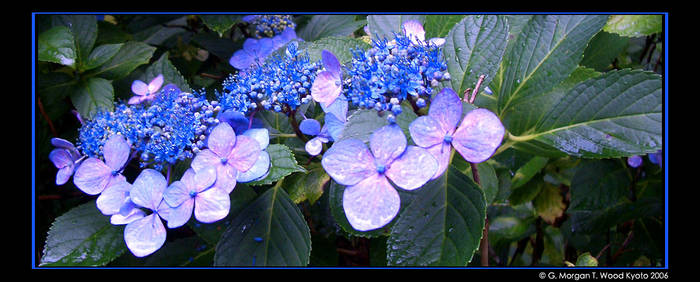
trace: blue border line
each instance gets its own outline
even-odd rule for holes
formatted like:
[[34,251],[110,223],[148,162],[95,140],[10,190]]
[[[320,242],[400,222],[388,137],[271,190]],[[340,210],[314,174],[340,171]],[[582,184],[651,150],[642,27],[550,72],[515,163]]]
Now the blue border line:
[[[594,267],[589,269],[642,270],[652,270],[669,269],[668,230],[668,100],[668,36],[669,12],[589,12],[583,13],[567,12],[480,12],[476,14],[587,14],[625,15],[629,14],[650,15],[664,15],[664,127],[664,157],[663,161],[665,189],[665,216],[664,220],[665,228],[665,268],[651,267]],[[32,172],[32,193],[32,228],[32,269],[39,269],[36,265],[35,224],[36,209],[35,180],[35,164],[36,154],[35,150],[36,126],[35,114],[36,92],[35,86],[36,44],[36,28],[35,23],[36,15],[55,14],[94,14],[98,15],[105,14],[235,14],[267,14],[262,12],[137,12],[32,12],[32,57],[32,96],[31,100],[32,104],[32,127],[31,131],[32,141]],[[283,267],[279,268],[261,267],[231,267],[235,269],[502,269],[563,270],[581,270],[590,268],[550,267],[420,267],[354,267],[350,268],[344,267]],[[105,269],[216,269],[221,267],[109,267]],[[400,12],[383,12],[374,14],[466,14],[463,12],[454,12],[408,13]],[[43,267],[41,269],[96,269],[93,267]],[[345,13],[335,12],[323,12],[317,13],[311,12],[295,13],[291,14],[353,14],[349,12]],[[279,14],[279,11],[272,14]]]

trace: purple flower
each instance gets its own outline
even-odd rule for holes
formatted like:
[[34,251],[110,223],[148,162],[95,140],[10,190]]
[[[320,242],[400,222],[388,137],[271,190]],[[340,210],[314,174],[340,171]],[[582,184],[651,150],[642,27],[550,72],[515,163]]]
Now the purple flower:
[[639,167],[642,163],[643,162],[642,157],[637,155],[633,155],[633,156],[628,157],[627,162],[629,166],[635,168]]
[[266,57],[274,51],[272,39],[268,38],[257,39],[247,38],[243,44],[243,48],[235,52],[229,61],[232,66],[240,70],[248,69],[254,63],[262,63]]
[[660,150],[655,153],[648,154],[648,157],[651,163],[656,164],[660,166],[662,166],[662,161],[663,155],[661,150]]
[[349,222],[356,230],[365,231],[375,229],[383,226],[390,222],[397,214],[400,206],[399,193],[390,185],[389,178],[396,185],[402,189],[411,190],[417,189],[427,182],[435,173],[438,168],[438,164],[434,157],[424,149],[416,146],[407,146],[407,139],[396,123],[382,127],[370,135],[369,145],[370,149],[361,141],[356,139],[348,139],[335,143],[323,156],[322,165],[325,170],[337,183],[347,186],[343,194],[343,207]]
[[224,122],[216,126],[209,135],[207,142],[208,149],[202,150],[193,160],[191,166],[197,174],[210,167],[216,168],[217,175],[215,185],[229,193],[234,189],[238,173],[250,170],[258,160],[261,153],[261,149],[259,144],[255,139],[243,135],[237,136],[229,124]]
[[324,107],[330,106],[342,92],[342,76],[340,63],[332,53],[326,50],[322,50],[322,63],[325,69],[325,70],[319,73],[318,74],[312,85],[311,91],[311,95],[313,99]]
[[51,151],[49,155],[49,158],[58,170],[56,177],[56,185],[64,185],[72,175],[75,170],[80,164],[82,160],[80,154],[71,142],[60,138],[52,138],[51,143],[57,148]]
[[151,82],[147,84],[140,80],[135,80],[132,84],[131,88],[133,93],[137,94],[129,99],[128,104],[138,104],[144,101],[151,100],[155,97],[155,93],[160,89],[163,83],[163,75],[159,74],[158,76],[154,78]]
[[[405,33],[411,40],[415,44],[419,44],[425,41],[425,31],[420,21],[416,20],[410,20],[403,23],[402,27]],[[432,38],[428,41],[440,47],[445,42],[445,38]]]
[[266,150],[269,144],[269,131],[264,128],[252,128],[243,132],[243,135],[256,140],[262,151],[254,165],[248,170],[243,172],[239,172],[236,178],[237,182],[245,183],[264,179],[268,175],[271,164],[269,154]]
[[275,50],[292,40],[301,40],[297,36],[294,28],[288,27],[280,34],[272,38],[273,50]]
[[167,220],[171,209],[163,199],[163,194],[167,186],[167,181],[161,173],[152,169],[144,169],[133,183],[130,194],[131,200],[135,205],[151,210],[151,214],[147,216],[136,213],[126,227],[124,233],[124,238],[127,246],[132,253],[138,257],[143,257],[151,254],[160,248],[164,243],[166,239],[166,230],[160,218]]
[[452,146],[468,161],[472,163],[483,162],[493,154],[500,144],[506,130],[496,115],[485,109],[477,109],[469,111],[457,128],[457,126],[462,116],[462,103],[459,97],[451,88],[445,88],[432,99],[428,115],[419,117],[410,124],[409,130],[416,145],[425,148],[438,160],[439,168],[433,178],[437,178],[446,170],[450,160]]
[[82,191],[90,195],[95,195],[100,193],[106,188],[120,180],[122,167],[126,164],[130,151],[130,146],[127,140],[122,136],[117,134],[110,137],[104,144],[103,153],[105,161],[95,158],[89,158],[83,161],[76,171],[74,177],[74,184]]
[[225,217],[229,213],[230,203],[229,195],[223,190],[213,185],[216,180],[216,171],[212,166],[197,173],[191,168],[186,171],[180,180],[172,183],[165,191],[163,196],[165,201],[172,209],[169,214],[168,221],[168,228],[175,228],[184,225],[190,218],[194,209],[194,215],[197,220],[204,223],[209,223],[217,221]]
[[306,119],[300,123],[300,128],[301,132],[307,135],[316,136],[305,144],[305,150],[312,156],[316,156],[321,152],[323,144],[334,140],[338,140],[345,126],[347,119],[348,102],[346,98],[342,95],[328,107],[323,107],[324,112],[326,112],[324,119],[325,122],[322,128],[316,119]]

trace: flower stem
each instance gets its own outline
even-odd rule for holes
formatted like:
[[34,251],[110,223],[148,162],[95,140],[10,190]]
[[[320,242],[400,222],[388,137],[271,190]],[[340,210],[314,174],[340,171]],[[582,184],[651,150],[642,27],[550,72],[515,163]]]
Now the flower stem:
[[43,104],[42,103],[40,97],[37,97],[37,101],[39,108],[40,112],[44,118],[47,122],[51,131],[54,136],[54,137],[58,137],[57,131],[56,130],[52,122],[44,110]]
[[[489,250],[488,235],[488,226],[489,228],[488,220],[488,216],[485,219],[485,225],[483,231],[482,236],[479,247],[480,251],[481,261],[481,266],[488,266],[488,259],[489,255],[488,248]],[[475,163],[469,162],[471,169],[474,182],[481,186],[480,181],[479,173],[477,167]]]

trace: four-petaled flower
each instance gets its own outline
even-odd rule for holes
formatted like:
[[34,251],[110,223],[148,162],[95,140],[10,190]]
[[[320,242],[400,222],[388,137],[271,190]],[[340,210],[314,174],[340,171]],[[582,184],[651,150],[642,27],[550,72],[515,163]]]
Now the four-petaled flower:
[[51,142],[56,148],[49,153],[49,158],[58,170],[56,177],[56,185],[61,185],[65,184],[82,161],[80,154],[71,142],[60,138],[52,138]]
[[301,132],[307,135],[316,136],[305,143],[305,150],[312,156],[316,156],[321,152],[323,144],[331,141],[338,140],[345,126],[347,118],[348,102],[344,95],[340,95],[330,106],[323,109],[326,113],[324,117],[324,124],[322,128],[318,121],[314,119],[306,119],[301,122],[299,126]]
[[126,139],[120,135],[112,135],[104,144],[103,153],[105,161],[92,157],[83,161],[76,171],[74,177],[74,184],[82,191],[90,195],[97,195],[110,186],[121,181],[125,181],[121,173],[122,168],[126,164],[130,151],[130,145]]
[[124,233],[125,242],[129,250],[137,257],[143,257],[151,254],[160,248],[164,243],[166,239],[166,230],[160,218],[167,220],[172,209],[168,205],[163,199],[163,194],[167,186],[167,181],[161,173],[152,169],[144,169],[134,182],[130,193],[131,201],[138,206],[150,210],[152,214],[145,216],[145,213],[139,213],[132,217],[130,222],[126,225]]
[[212,166],[197,173],[191,168],[186,171],[180,180],[172,183],[165,191],[163,196],[165,201],[172,209],[169,214],[167,226],[170,228],[175,228],[184,225],[190,218],[194,209],[194,215],[197,220],[204,223],[209,223],[217,221],[224,218],[229,213],[230,203],[229,195],[223,190],[213,185],[216,180],[216,171]]
[[322,63],[325,69],[318,74],[311,87],[311,95],[314,100],[322,105],[322,107],[329,107],[342,92],[342,76],[340,63],[332,53],[326,50],[323,50],[321,55],[322,59]]
[[269,38],[263,38],[259,39],[247,38],[243,44],[243,48],[235,52],[229,61],[232,66],[240,70],[244,70],[250,68],[252,64],[256,63],[259,64],[274,50],[273,41]]
[[207,148],[198,153],[192,162],[191,166],[196,173],[211,167],[215,168],[217,173],[216,181],[215,185],[229,193],[235,188],[236,180],[239,173],[249,171],[258,160],[262,150],[260,144],[253,138],[243,135],[236,136],[235,132],[228,123],[224,122],[216,126],[211,132],[207,140]]
[[323,155],[322,165],[325,170],[337,183],[347,186],[343,193],[343,207],[349,222],[355,230],[364,231],[379,228],[387,224],[397,215],[400,205],[400,198],[398,193],[390,183],[389,179],[400,188],[407,190],[417,189],[430,180],[438,168],[438,164],[434,157],[424,149],[416,146],[407,146],[407,140],[401,129],[395,124],[390,124],[379,129],[370,136],[369,151],[363,142],[357,139],[348,139],[337,142]]
[[419,117],[410,124],[409,129],[412,139],[416,145],[425,148],[438,160],[439,168],[433,178],[437,178],[447,169],[451,156],[451,145],[467,160],[472,163],[482,162],[489,158],[500,145],[505,132],[503,125],[495,114],[485,109],[475,109],[467,113],[461,123],[457,126],[462,116],[462,102],[457,94],[451,88],[445,88],[432,99],[428,115]]
[[131,97],[128,102],[128,104],[138,104],[144,101],[150,100],[154,99],[157,92],[161,87],[164,81],[163,75],[160,74],[147,84],[140,80],[135,80],[132,84],[131,88],[132,92],[137,95]]

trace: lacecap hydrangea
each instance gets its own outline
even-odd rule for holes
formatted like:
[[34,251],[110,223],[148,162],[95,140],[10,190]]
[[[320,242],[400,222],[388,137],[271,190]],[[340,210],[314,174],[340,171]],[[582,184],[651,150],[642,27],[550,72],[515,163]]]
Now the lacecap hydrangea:
[[242,20],[250,24],[255,26],[255,35],[257,38],[268,37],[272,37],[276,35],[281,34],[285,29],[290,28],[294,29],[296,26],[291,15],[249,15],[242,18]]

